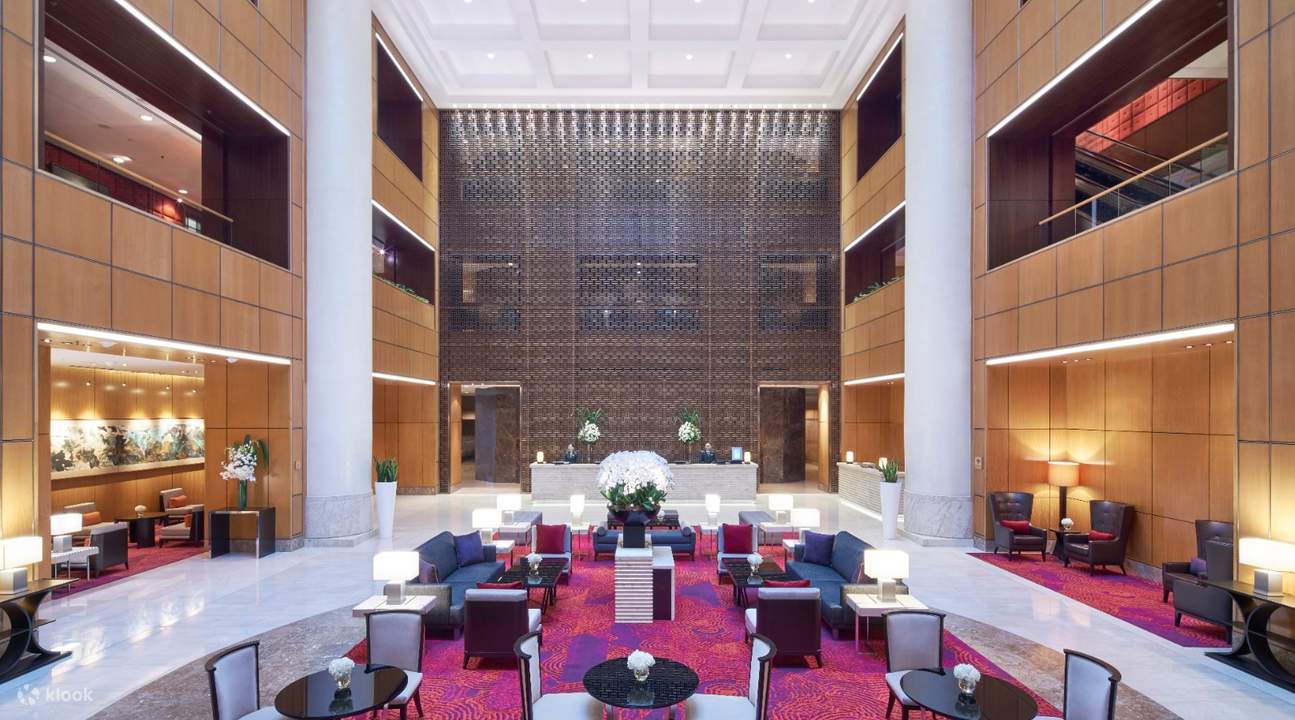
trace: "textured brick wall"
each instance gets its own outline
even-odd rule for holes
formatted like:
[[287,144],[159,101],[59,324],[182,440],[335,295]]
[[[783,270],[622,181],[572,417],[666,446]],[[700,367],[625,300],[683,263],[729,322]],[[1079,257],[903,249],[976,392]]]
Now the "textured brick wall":
[[[684,405],[701,408],[704,436],[723,451],[734,444],[757,451],[759,382],[832,382],[832,447],[839,445],[839,113],[824,111],[471,111],[441,112],[441,382],[518,382],[522,385],[521,438],[523,459],[542,449],[552,458],[574,438],[576,406],[602,407],[608,415],[596,455],[619,449],[654,449],[670,459],[683,459],[671,417]],[[448,489],[448,463],[442,463],[441,486]],[[448,428],[442,429],[441,444],[448,451]]]

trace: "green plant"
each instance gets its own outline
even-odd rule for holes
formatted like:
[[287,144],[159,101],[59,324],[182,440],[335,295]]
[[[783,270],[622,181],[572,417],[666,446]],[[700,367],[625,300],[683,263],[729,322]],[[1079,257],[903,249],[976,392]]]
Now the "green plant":
[[250,447],[256,455],[258,466],[269,466],[268,445],[264,439],[253,439],[250,434],[246,434],[241,444]]
[[430,304],[430,300],[424,297],[408,286],[390,280],[374,272],[373,277],[384,283],[401,291],[419,301],[426,304]]
[[377,477],[377,482],[397,482],[399,464],[395,458],[387,458],[380,460],[375,459],[374,464]]
[[899,465],[894,461],[887,461],[884,465],[880,465],[879,469],[883,476],[883,482],[892,483],[898,482]]
[[902,276],[895,276],[888,280],[872,283],[866,288],[855,295],[851,302],[855,302],[861,300],[902,279]]
[[700,410],[684,406],[674,417],[674,422],[681,424],[685,423],[689,423],[700,428]]
[[578,420],[578,428],[582,427],[587,424],[592,424],[596,426],[601,426],[602,419],[604,418],[604,411],[601,409],[595,409],[580,407],[575,410],[575,415]]

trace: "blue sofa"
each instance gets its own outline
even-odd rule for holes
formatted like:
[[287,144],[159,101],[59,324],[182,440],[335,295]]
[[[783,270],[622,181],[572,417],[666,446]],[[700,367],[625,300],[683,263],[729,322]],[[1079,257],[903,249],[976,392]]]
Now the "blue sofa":
[[[696,545],[696,536],[692,527],[686,526],[676,530],[663,530],[649,529],[653,547],[671,547],[674,554],[688,554],[691,559],[695,559]],[[621,535],[621,530],[610,530],[603,526],[594,529],[593,540],[593,548],[595,561],[601,553],[614,555]]]
[[427,618],[427,625],[461,629],[463,620],[463,607],[466,591],[476,587],[478,582],[496,582],[505,571],[504,562],[496,560],[496,547],[490,543],[483,546],[485,561],[464,566],[459,565],[452,534],[446,530],[420,545],[416,550],[422,562],[433,565],[433,582],[412,584],[407,587],[410,594],[433,595],[437,598]]
[[[840,639],[841,630],[853,630],[854,614],[845,603],[845,594],[875,590],[875,581],[862,574],[864,551],[873,547],[849,532],[840,531],[835,536],[829,565],[820,565],[804,561],[804,543],[798,544],[795,548],[794,560],[786,561],[787,572],[799,579],[809,580],[812,587],[820,589],[821,619],[832,629],[834,638]],[[897,585],[897,591],[905,591],[902,585]]]

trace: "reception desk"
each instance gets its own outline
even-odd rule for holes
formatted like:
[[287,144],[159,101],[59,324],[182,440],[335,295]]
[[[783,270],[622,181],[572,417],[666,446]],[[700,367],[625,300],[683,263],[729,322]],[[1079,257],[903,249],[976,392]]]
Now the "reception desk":
[[[703,502],[706,494],[719,494],[725,503],[755,503],[757,487],[757,464],[674,464],[670,466],[674,479],[674,488],[669,494],[666,502]],[[572,494],[583,494],[591,500],[599,497],[596,481],[598,464],[568,464],[531,463],[532,502],[568,502]]]
[[[874,467],[855,464],[838,463],[838,491],[841,499],[855,503],[869,511],[881,515],[881,499],[880,486],[882,482],[882,473]],[[899,477],[902,486],[905,473],[900,471]],[[900,515],[903,513],[902,489],[901,491]]]

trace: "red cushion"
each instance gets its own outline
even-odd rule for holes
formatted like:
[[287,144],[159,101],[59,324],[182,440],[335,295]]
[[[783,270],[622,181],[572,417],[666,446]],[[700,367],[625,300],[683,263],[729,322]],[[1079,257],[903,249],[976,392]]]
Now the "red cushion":
[[187,495],[182,494],[168,498],[166,505],[168,509],[186,506],[188,503]]
[[93,512],[83,513],[83,527],[87,527],[101,523],[101,514],[98,510]]
[[523,586],[521,581],[513,582],[499,582],[495,583],[485,582],[478,582],[475,588],[488,590],[492,589],[497,590],[509,590],[522,589]]
[[1109,541],[1114,540],[1116,536],[1114,534],[1094,530],[1089,532],[1088,536],[1089,542],[1100,541]]
[[1003,520],[999,523],[1004,527],[1010,530],[1015,534],[1028,534],[1030,530],[1030,522],[1027,520]]
[[722,524],[724,554],[749,554],[755,552],[752,545],[753,537],[752,526],[747,524]]
[[565,539],[566,525],[550,525],[540,524],[535,527],[536,546],[534,551],[543,554],[560,554],[565,552]]
[[810,587],[810,581],[807,579],[782,581],[774,580],[767,580],[763,583],[765,587],[774,588],[803,588]]

